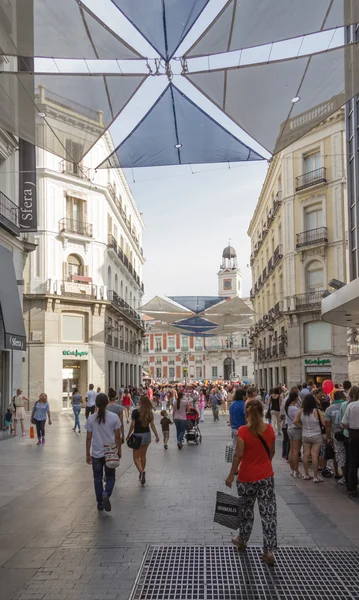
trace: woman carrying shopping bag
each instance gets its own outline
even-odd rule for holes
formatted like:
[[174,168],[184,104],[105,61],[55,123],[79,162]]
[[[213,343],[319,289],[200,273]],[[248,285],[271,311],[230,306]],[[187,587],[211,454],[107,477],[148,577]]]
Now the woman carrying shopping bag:
[[257,499],[262,523],[263,537],[263,561],[272,566],[275,561],[273,552],[277,549],[277,511],[274,487],[274,474],[272,466],[272,460],[275,453],[275,435],[272,426],[263,422],[263,403],[256,399],[247,401],[245,408],[247,424],[238,428],[238,439],[230,473],[226,480],[226,485],[231,488],[236,472],[238,471],[237,488],[240,502],[239,521],[239,535],[232,538],[233,544],[240,550],[245,550],[252,531],[254,520],[254,506]]

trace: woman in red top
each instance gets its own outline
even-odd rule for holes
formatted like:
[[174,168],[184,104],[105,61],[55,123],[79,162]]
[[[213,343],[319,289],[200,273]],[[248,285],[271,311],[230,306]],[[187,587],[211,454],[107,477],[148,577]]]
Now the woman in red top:
[[129,423],[130,412],[130,408],[132,404],[132,399],[128,389],[126,388],[122,397],[122,404],[126,418],[127,423]]
[[232,538],[233,543],[239,550],[245,550],[252,531],[254,520],[254,506],[257,498],[262,523],[263,537],[263,560],[268,564],[274,564],[274,552],[277,547],[277,512],[272,463],[272,459],[275,453],[275,435],[272,426],[263,422],[263,404],[259,400],[253,399],[246,402],[246,417],[247,425],[238,428],[238,437],[236,451],[234,456],[230,473],[226,480],[226,486],[231,487],[236,473],[238,472],[237,488],[240,499],[240,508],[241,512],[239,526],[239,535]]

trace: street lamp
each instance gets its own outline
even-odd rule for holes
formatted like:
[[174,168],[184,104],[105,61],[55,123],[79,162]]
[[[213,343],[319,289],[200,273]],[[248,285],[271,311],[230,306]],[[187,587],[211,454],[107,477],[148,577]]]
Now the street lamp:
[[185,366],[186,372],[185,380],[185,384],[187,387],[187,383],[188,365],[188,360],[192,353],[191,351],[181,351],[178,355],[182,358],[182,362]]

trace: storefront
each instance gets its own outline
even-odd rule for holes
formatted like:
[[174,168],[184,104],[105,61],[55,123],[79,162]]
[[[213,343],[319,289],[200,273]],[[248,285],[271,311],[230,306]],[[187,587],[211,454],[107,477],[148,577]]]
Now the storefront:
[[304,360],[305,371],[306,375],[306,382],[312,382],[317,385],[321,385],[324,381],[328,379],[332,380],[332,367],[331,358],[312,357],[314,358],[308,358]]
[[0,426],[3,426],[3,417],[19,382],[19,377],[15,378],[14,373],[15,365],[19,373],[21,368],[21,352],[26,349],[26,341],[22,308],[13,260],[13,255],[11,251],[0,244],[0,270],[2,282],[0,286],[0,420],[1,418]]
[[71,398],[74,388],[78,388],[83,394],[88,388],[88,351],[76,349],[68,349],[62,351],[63,358],[62,365],[62,408],[69,408],[71,405]]

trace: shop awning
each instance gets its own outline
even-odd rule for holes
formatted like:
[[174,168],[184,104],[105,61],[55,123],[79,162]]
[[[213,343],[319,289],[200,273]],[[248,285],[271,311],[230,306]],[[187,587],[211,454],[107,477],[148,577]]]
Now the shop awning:
[[21,305],[14,266],[13,261],[13,257],[12,252],[0,245],[0,271],[1,275],[0,294],[0,307],[5,333],[5,348],[8,349],[25,351],[26,347],[26,337],[23,318],[23,313]]

